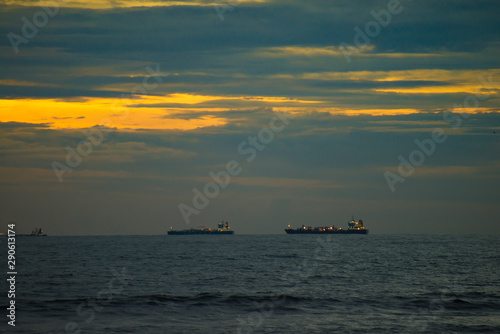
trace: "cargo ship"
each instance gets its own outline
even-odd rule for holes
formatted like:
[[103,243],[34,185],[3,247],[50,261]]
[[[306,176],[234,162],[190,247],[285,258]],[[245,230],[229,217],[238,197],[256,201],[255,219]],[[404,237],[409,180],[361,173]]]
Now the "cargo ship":
[[166,233],[169,235],[230,235],[234,234],[234,230],[230,230],[230,228],[227,221],[225,223],[222,221],[218,223],[218,227],[216,230],[214,229],[202,227],[202,228],[195,229],[177,230],[173,230],[171,226],[171,230]]
[[369,230],[363,226],[363,221],[361,220],[355,221],[354,218],[348,222],[348,228],[346,229],[338,228],[333,225],[332,226],[318,227],[307,227],[304,225],[296,229],[291,229],[289,224],[285,231],[288,234],[368,234]]

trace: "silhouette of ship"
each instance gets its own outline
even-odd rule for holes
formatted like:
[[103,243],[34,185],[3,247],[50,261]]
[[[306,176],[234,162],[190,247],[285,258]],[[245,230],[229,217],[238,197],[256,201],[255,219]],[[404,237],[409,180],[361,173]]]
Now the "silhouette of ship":
[[348,229],[337,228],[333,225],[324,227],[307,227],[304,225],[296,229],[290,228],[290,224],[285,230],[287,234],[368,234],[369,230],[363,226],[363,221],[361,220],[355,221],[354,218],[348,223]]
[[[40,228],[34,228],[30,234],[17,234],[13,233],[11,236],[11,237],[24,236],[47,236],[44,231]],[[0,237],[9,237],[9,234],[1,232],[0,235]]]
[[227,221],[225,223],[222,221],[218,223],[218,227],[216,230],[209,228],[204,227],[196,229],[176,230],[171,229],[171,230],[166,233],[169,235],[211,235],[230,234],[234,234],[234,231],[230,230],[230,228]]
[[32,234],[19,234],[15,236],[47,236],[44,231],[40,228],[36,228],[30,233]]

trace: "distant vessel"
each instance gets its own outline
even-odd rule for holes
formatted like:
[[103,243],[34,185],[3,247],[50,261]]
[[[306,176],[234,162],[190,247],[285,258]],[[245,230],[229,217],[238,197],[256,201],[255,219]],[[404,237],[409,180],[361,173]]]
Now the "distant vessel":
[[234,231],[230,230],[230,228],[227,221],[225,223],[222,221],[218,223],[218,229],[214,230],[210,228],[205,228],[205,227],[197,229],[177,230],[171,230],[166,233],[169,235],[203,235],[210,234],[208,235],[225,234],[234,234]]
[[324,227],[307,227],[303,224],[300,228],[294,229],[290,228],[290,224],[285,230],[287,234],[368,234],[369,230],[364,227],[362,220],[355,221],[354,218],[348,223],[348,229],[337,228],[333,225]]
[[18,234],[15,236],[47,236],[44,231],[40,228],[36,228],[30,233],[32,234]]

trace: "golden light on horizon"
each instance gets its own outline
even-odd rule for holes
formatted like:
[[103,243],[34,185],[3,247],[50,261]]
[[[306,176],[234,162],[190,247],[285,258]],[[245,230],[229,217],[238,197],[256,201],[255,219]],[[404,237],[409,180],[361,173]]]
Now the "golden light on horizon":
[[[439,86],[413,87],[409,88],[400,87],[396,88],[387,88],[373,89],[373,91],[378,92],[390,93],[407,94],[442,94],[461,93],[474,94],[478,88],[478,84],[475,85],[461,85]],[[490,90],[486,93],[486,90],[483,90],[483,94],[497,94],[497,92],[493,90]]]
[[[213,6],[221,3],[214,0],[213,2],[199,1],[194,0],[190,1],[148,0],[116,0],[112,1],[92,0],[69,0],[61,3],[61,7],[72,8],[82,8],[100,10],[118,8],[145,7],[159,7],[182,6],[200,6],[204,7],[209,6]],[[34,6],[38,7],[43,6],[53,6],[56,1],[48,0],[28,1],[24,2],[15,0],[5,0],[4,5],[12,6],[13,5],[30,7]],[[268,2],[267,0],[238,0],[238,3],[263,3]]]
[[[307,105],[321,103],[321,101],[300,100],[286,97],[261,97],[257,96],[239,97],[209,96],[184,94],[172,94],[164,96],[155,96],[147,95],[134,98],[83,98],[61,99],[6,99],[0,100],[0,121],[5,122],[15,122],[39,124],[45,124],[51,128],[58,129],[88,128],[96,125],[107,124],[111,127],[119,129],[170,129],[189,130],[204,127],[225,125],[230,121],[224,117],[224,113],[228,108],[213,106],[207,107],[199,104],[206,102],[232,100],[236,101],[262,103],[291,103],[296,106],[286,107],[288,111],[298,114],[305,114],[309,112]],[[419,112],[419,109],[407,108],[364,108],[354,109],[317,106],[316,111],[350,116],[369,115],[405,115]],[[230,110],[238,110],[237,106]]]
[[[131,100],[112,98],[92,98],[72,101],[66,101],[55,99],[22,99],[0,100],[0,119],[4,122],[19,122],[39,124],[46,124],[52,128],[86,128],[105,123],[120,129],[137,129],[141,128],[158,129],[176,129],[187,130],[207,126],[215,126],[225,124],[225,119],[211,116],[203,116],[196,119],[183,119],[169,118],[165,108],[159,107],[143,107],[137,106],[129,107]],[[137,100],[142,105],[164,102],[164,100],[153,99]],[[183,97],[177,100],[182,101]]]
[[[213,115],[218,112],[227,110],[227,108],[196,106],[205,102],[230,100],[263,103],[293,103],[300,104],[319,103],[319,101],[298,100],[286,97],[268,97],[250,96],[234,97],[185,94],[171,94],[163,96],[151,95],[139,95],[127,98],[93,98],[83,97],[59,99],[36,99],[32,98],[16,99],[0,99],[0,120],[4,122],[19,122],[39,124],[45,124],[52,128],[88,128],[99,124],[106,123],[120,129],[172,129],[189,130],[201,127],[214,126],[220,126],[227,123],[226,118]],[[175,116],[184,112],[189,112],[200,116],[188,118],[180,118]]]

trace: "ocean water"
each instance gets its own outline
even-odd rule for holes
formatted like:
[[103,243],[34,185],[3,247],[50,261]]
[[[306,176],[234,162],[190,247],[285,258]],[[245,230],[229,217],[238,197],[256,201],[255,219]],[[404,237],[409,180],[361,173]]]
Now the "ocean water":
[[[386,333],[500,333],[500,236],[412,235],[282,235],[162,236],[134,236],[17,238],[16,327],[7,326],[6,309],[8,300],[6,280],[2,280],[2,316],[0,332],[25,333]],[[7,263],[6,238],[0,242]]]

